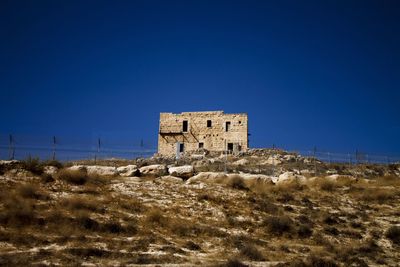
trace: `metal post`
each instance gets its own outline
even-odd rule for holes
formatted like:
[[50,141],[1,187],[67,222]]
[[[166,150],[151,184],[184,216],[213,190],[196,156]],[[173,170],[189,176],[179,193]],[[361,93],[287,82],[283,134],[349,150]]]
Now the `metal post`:
[[317,168],[316,159],[316,155],[317,149],[315,145],[313,150],[314,162],[314,170],[316,176],[317,174]]
[[52,160],[54,161],[56,158],[56,138],[57,137],[53,136],[53,153]]
[[9,158],[10,160],[14,160],[15,156],[15,150],[14,139],[11,133],[9,136]]

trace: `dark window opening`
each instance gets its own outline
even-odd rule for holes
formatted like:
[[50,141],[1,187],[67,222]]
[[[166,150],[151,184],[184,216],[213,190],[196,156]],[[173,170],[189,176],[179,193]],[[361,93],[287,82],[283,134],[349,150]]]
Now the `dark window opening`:
[[229,121],[227,121],[225,127],[225,131],[228,132],[230,130],[231,122]]
[[180,143],[179,146],[179,152],[184,152],[184,143]]
[[207,120],[207,127],[210,128],[212,127],[212,121],[211,120]]
[[229,151],[233,151],[233,143],[228,143],[227,146],[227,150]]
[[186,120],[183,121],[182,130],[183,132],[187,132],[188,130],[188,121]]
[[198,146],[199,148],[203,148],[204,147],[204,143],[203,142],[199,142]]

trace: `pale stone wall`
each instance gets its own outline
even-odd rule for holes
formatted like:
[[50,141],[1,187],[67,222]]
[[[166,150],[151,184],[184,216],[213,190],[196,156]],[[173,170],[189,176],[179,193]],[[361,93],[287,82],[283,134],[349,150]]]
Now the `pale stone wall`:
[[[176,154],[178,142],[184,144],[184,152],[189,152],[198,149],[200,142],[204,144],[204,148],[210,151],[224,151],[228,149],[228,143],[236,151],[244,151],[248,149],[248,117],[246,113],[232,114],[224,114],[223,111],[212,111],[208,112],[184,112],[179,114],[167,113],[160,113],[160,122],[158,140],[158,154],[171,156]],[[188,128],[187,132],[183,132],[183,120],[188,121]],[[226,122],[230,122],[230,129],[225,132]],[[211,120],[212,126],[207,128],[207,120]]]

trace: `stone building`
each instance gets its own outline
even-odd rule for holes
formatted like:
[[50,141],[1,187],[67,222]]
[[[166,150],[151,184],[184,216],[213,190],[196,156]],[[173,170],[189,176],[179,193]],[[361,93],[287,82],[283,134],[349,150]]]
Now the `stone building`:
[[178,155],[182,153],[194,151],[198,149],[205,149],[209,151],[223,152],[222,151],[236,152],[248,150],[248,117],[246,113],[226,114],[222,111],[208,111],[206,112],[184,112],[179,114],[167,113],[160,113],[160,119],[158,139],[158,153],[162,155],[169,156]]

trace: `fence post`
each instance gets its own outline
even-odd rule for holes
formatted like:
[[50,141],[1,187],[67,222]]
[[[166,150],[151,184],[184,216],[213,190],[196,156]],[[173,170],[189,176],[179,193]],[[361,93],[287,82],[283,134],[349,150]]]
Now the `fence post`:
[[14,140],[12,134],[10,134],[9,137],[9,158],[10,160],[14,160],[15,156],[15,151]]
[[53,136],[53,153],[52,160],[54,161],[56,158],[56,136]]
[[317,168],[316,159],[316,155],[317,149],[315,145],[313,150],[314,162],[314,172],[316,176],[317,174]]

